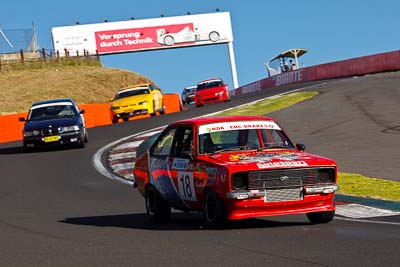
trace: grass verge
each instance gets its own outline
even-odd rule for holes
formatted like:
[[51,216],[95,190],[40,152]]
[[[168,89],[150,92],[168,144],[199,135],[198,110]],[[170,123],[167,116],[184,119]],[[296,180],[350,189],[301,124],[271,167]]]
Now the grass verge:
[[[338,176],[339,194],[387,200],[396,201],[400,201],[400,182],[386,180],[382,179],[366,177],[359,174],[339,172]],[[297,92],[264,100],[237,108],[233,109],[217,114],[219,116],[242,115],[246,115],[250,114],[255,115],[264,115],[279,110],[283,109],[311,98],[317,96],[319,92]]]

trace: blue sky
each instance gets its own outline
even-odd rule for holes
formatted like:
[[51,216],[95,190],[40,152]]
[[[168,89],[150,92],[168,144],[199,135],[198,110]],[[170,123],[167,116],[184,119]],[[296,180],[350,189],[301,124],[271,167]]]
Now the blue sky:
[[[231,13],[234,40],[233,44],[237,69],[239,86],[267,77],[264,62],[283,51],[294,47],[305,48],[310,51],[300,59],[300,63],[309,66],[400,49],[399,19],[400,1],[396,0],[373,1],[369,0],[336,0],[332,1],[310,0],[297,1],[293,0],[280,1],[258,0],[162,0],[138,1],[134,0],[92,1],[72,0],[66,1],[42,0],[33,2],[26,0],[13,1],[5,0],[0,4],[0,24],[3,29],[16,29],[29,28],[34,22],[40,48],[52,49],[51,27],[74,25],[77,20],[82,24],[102,22],[105,18],[111,21],[129,20],[132,16],[136,19],[143,19],[164,16],[173,16],[184,15],[188,12],[195,14],[213,12],[217,9]],[[220,77],[227,81],[232,90],[232,81],[227,44],[218,45],[123,54],[103,56],[101,61],[105,67],[125,69],[139,73],[151,79],[167,93],[180,93],[184,87],[196,84],[200,80],[216,77]]]

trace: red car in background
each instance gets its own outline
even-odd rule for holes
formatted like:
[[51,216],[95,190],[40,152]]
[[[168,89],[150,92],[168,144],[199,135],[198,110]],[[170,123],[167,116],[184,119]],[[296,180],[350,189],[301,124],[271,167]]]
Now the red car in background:
[[228,85],[220,78],[215,78],[211,79],[202,81],[197,84],[196,93],[194,98],[196,107],[200,107],[208,103],[219,102],[224,101],[226,102],[230,100]]
[[205,224],[210,227],[221,226],[226,219],[232,220],[255,217],[295,214],[306,214],[311,223],[326,223],[332,220],[335,214],[334,193],[337,189],[337,165],[333,160],[304,152],[305,146],[301,144],[294,144],[276,121],[271,118],[256,116],[228,116],[190,119],[172,123],[143,148],[135,163],[134,172],[135,181],[134,186],[144,198],[147,212],[155,220],[165,220],[171,216],[171,208],[186,211],[200,211],[204,213]]

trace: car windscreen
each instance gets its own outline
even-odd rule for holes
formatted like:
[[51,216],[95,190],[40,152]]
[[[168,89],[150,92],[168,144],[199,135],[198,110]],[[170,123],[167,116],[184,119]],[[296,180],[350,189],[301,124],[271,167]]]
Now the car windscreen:
[[196,89],[197,88],[185,88],[184,91],[184,93],[194,93]]
[[224,85],[222,81],[211,81],[209,82],[199,83],[197,86],[197,90],[209,89],[210,88],[223,86]]
[[115,98],[115,99],[119,99],[134,96],[146,94],[150,94],[150,92],[148,88],[146,87],[144,88],[137,88],[133,89],[125,90],[118,92]]
[[61,118],[70,117],[74,117],[78,115],[72,104],[50,104],[52,105],[47,105],[33,106],[30,111],[28,116],[28,120],[35,120],[35,121]]
[[216,153],[228,151],[236,151],[260,149],[293,148],[294,148],[294,145],[280,127],[273,121],[240,121],[236,122],[223,122],[199,126],[198,149],[199,154],[210,153]]

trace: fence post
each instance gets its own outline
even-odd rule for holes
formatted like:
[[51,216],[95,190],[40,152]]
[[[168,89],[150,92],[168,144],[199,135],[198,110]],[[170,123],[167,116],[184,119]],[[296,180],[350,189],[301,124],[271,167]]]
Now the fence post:
[[67,49],[65,48],[64,50],[65,54],[66,62],[69,63],[69,53]]
[[43,60],[47,63],[46,55],[45,50],[45,48],[42,48],[42,56]]
[[56,53],[56,59],[57,63],[60,63],[60,57],[59,50],[57,50]]
[[1,57],[0,55],[0,72],[2,70],[2,66]]
[[21,63],[24,64],[25,64],[24,55],[23,51],[24,50],[20,49]]

